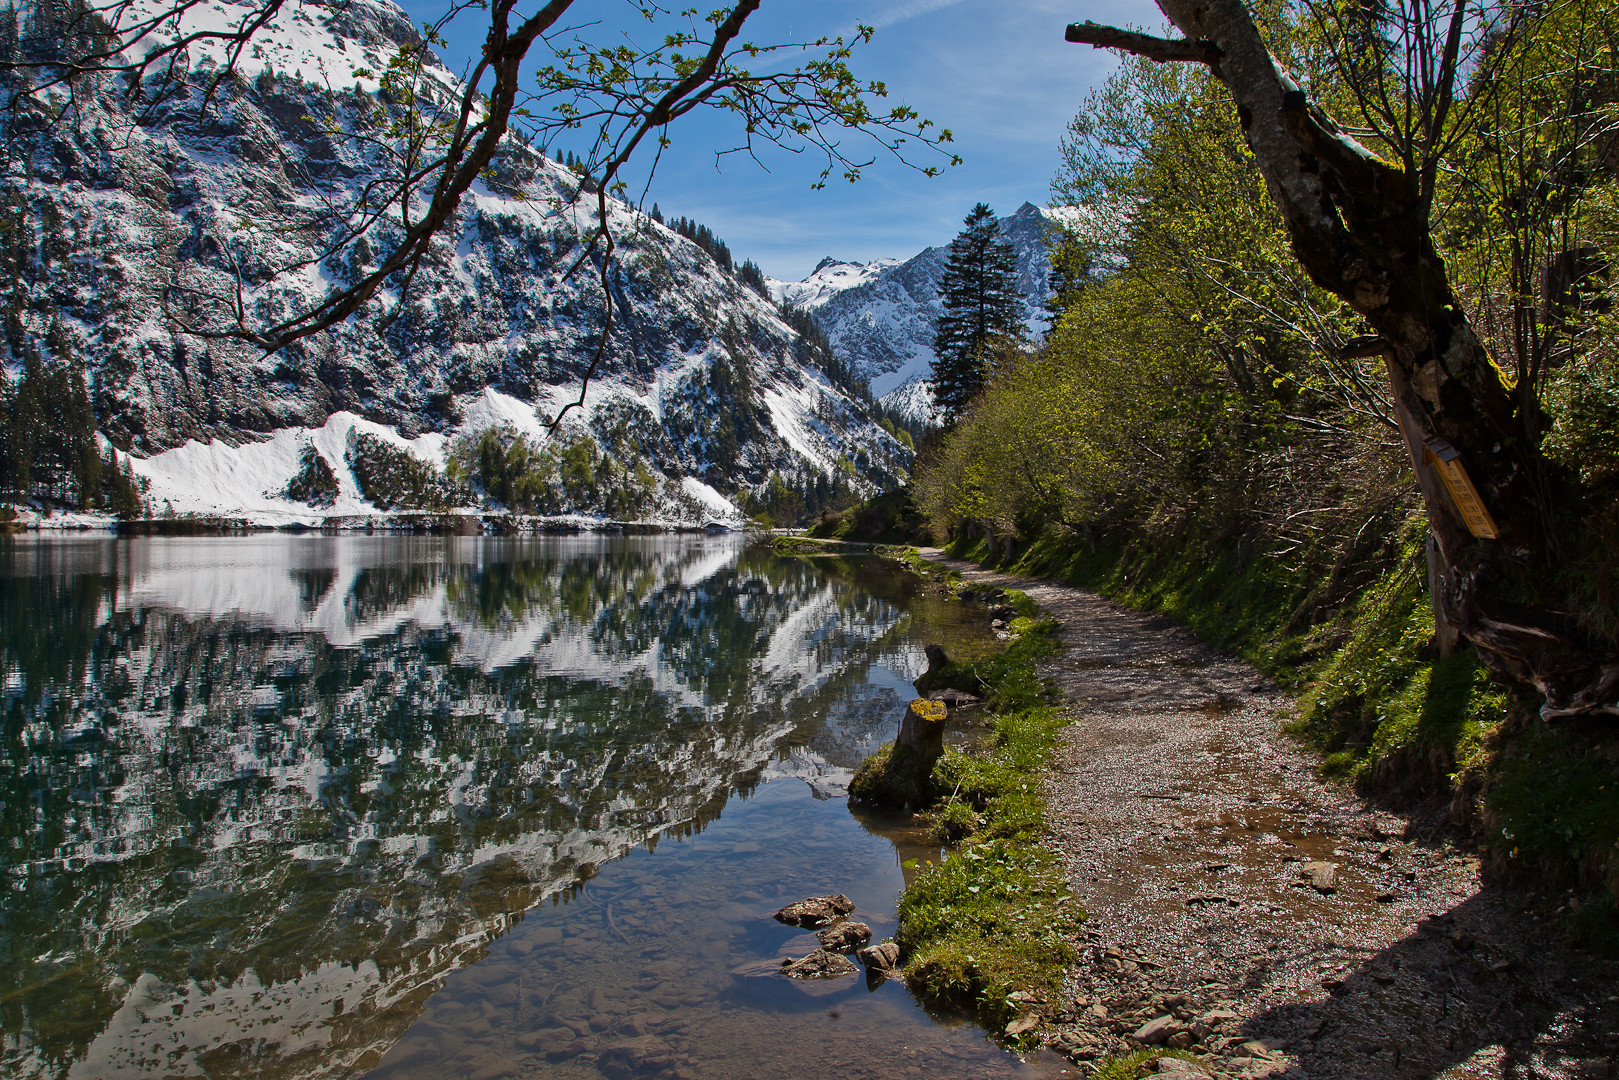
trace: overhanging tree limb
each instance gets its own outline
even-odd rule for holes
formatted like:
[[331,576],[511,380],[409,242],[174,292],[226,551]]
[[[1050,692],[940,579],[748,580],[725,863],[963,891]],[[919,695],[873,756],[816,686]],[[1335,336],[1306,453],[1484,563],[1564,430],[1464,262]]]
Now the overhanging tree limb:
[[1119,49],[1158,62],[1192,62],[1205,64],[1212,68],[1218,63],[1219,51],[1211,42],[1205,40],[1167,39],[1087,21],[1082,23],[1070,24],[1065,31],[1065,41],[1072,43],[1089,44],[1094,47]]

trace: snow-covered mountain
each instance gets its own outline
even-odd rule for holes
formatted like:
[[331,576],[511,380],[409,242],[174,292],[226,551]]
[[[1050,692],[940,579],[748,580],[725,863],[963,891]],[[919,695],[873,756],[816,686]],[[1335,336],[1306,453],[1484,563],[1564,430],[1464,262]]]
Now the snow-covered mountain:
[[[930,379],[935,322],[942,309],[937,289],[950,253],[948,243],[927,249],[905,261],[882,259],[862,265],[825,258],[803,282],[769,281],[772,293],[779,302],[813,311],[840,358],[868,383],[871,391],[889,410],[919,421],[936,416],[925,380]],[[999,231],[1016,251],[1019,286],[1025,298],[1027,323],[1032,337],[1038,337],[1047,326],[1042,307],[1050,295],[1047,231],[1059,221],[1059,213],[1025,202],[1015,213],[999,220]]]
[[[399,46],[421,41],[407,14],[386,0],[353,0],[340,6],[288,5],[202,106],[221,59],[202,44],[192,50],[185,85],[155,106],[131,102],[111,80],[86,96],[76,120],[51,123],[27,101],[8,122],[11,151],[0,186],[17,273],[0,287],[8,317],[9,367],[28,354],[84,360],[102,432],[150,482],[153,504],[182,512],[306,517],[374,510],[352,472],[347,434],[359,427],[430,465],[441,466],[460,441],[500,425],[542,447],[553,439],[540,421],[580,394],[605,309],[594,271],[563,277],[595,224],[594,197],[579,198],[579,177],[514,138],[470,192],[407,290],[395,281],[347,322],[268,356],[246,342],[178,333],[175,310],[190,296],[236,296],[254,319],[270,324],[373,268],[388,231],[324,259],[312,213],[349,203],[361,184],[387,172],[391,148],[361,137],[378,106],[376,77]],[[559,447],[584,439],[642,481],[642,495],[676,521],[735,515],[730,502],[779,475],[795,486],[842,478],[867,492],[903,476],[909,454],[819,367],[814,351],[781,319],[772,302],[741,284],[696,245],[624,204],[612,201],[614,334],[584,402],[555,438]],[[312,507],[284,494],[310,445],[338,478],[337,505]],[[187,8],[185,29],[235,23],[246,9],[219,1]],[[25,4],[1,47],[24,50],[50,27]],[[460,86],[450,71],[431,63],[423,75],[427,96]],[[563,509],[610,517],[605,503],[574,500]],[[122,16],[130,24],[157,0],[140,0]]]

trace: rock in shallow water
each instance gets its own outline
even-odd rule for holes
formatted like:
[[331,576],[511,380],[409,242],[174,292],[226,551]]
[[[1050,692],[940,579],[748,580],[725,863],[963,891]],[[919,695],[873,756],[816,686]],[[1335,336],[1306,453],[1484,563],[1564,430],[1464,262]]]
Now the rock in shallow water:
[[788,905],[776,912],[774,917],[782,923],[810,928],[825,926],[854,910],[855,904],[845,895],[837,894],[828,896],[811,897]]
[[667,1074],[675,1066],[675,1056],[668,1044],[653,1036],[644,1036],[627,1040],[604,1048],[598,1063],[599,1070],[612,1080],[626,1080],[630,1077],[648,1074]]
[[859,970],[855,964],[842,954],[821,948],[798,960],[783,965],[782,972],[792,978],[801,979],[817,979],[834,978],[855,974]]
[[850,921],[827,927],[818,931],[816,936],[821,945],[825,948],[837,951],[850,951],[867,943],[871,939],[872,933],[869,925],[858,921]]
[[869,972],[887,973],[893,971],[899,961],[900,949],[897,943],[890,942],[862,949],[857,952],[857,957]]

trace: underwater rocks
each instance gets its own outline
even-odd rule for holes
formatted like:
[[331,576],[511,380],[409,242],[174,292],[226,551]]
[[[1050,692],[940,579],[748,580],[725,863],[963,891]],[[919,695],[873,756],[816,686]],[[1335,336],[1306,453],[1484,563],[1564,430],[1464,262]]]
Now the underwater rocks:
[[823,947],[797,960],[783,959],[782,973],[794,979],[816,979],[835,978],[855,974],[860,970],[852,961],[842,954]]
[[[854,952],[865,967],[868,981],[873,986],[895,970],[899,959],[899,946],[891,942],[866,948],[872,937],[871,927],[865,922],[847,919],[856,906],[846,895],[837,894],[809,898],[787,905],[774,914],[774,919],[787,925],[817,928],[816,938],[820,946],[804,957],[782,957],[775,971],[797,980],[833,979],[858,973],[861,969],[845,953]],[[754,976],[765,974],[764,964],[750,964],[738,970],[739,974]]]

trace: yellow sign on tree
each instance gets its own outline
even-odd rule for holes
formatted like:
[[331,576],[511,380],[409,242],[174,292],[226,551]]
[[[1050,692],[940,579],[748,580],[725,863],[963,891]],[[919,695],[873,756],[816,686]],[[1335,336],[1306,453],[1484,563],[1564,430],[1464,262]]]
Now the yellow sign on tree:
[[1436,471],[1471,533],[1478,538],[1498,539],[1499,534],[1497,526],[1482,501],[1462,462],[1460,453],[1444,439],[1435,437],[1425,440],[1424,461]]

